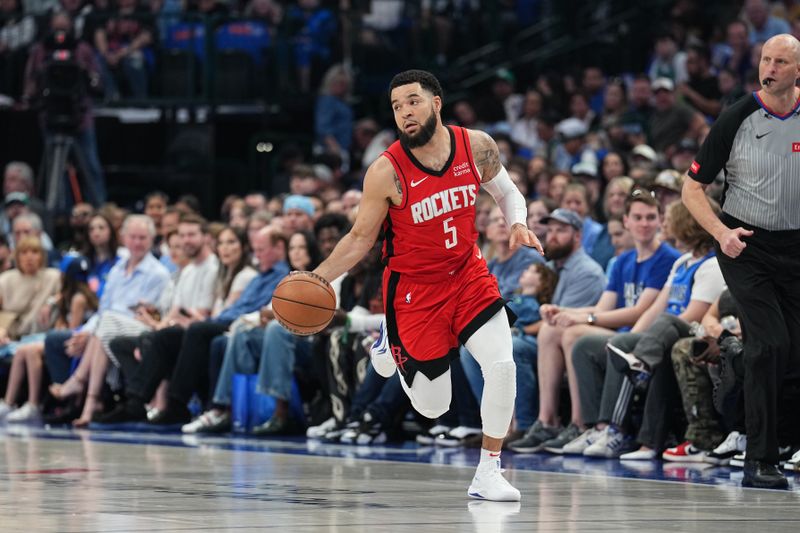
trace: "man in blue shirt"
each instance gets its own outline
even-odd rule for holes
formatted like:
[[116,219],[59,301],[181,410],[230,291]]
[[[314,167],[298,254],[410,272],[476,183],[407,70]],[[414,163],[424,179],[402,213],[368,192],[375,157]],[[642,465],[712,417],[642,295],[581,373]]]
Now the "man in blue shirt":
[[[545,247],[546,254],[551,260],[546,264],[558,273],[558,280],[553,297],[552,304],[559,307],[570,308],[591,306],[601,298],[606,281],[602,268],[587,254],[581,245],[583,222],[578,214],[571,210],[559,208],[546,218],[548,229]],[[517,398],[515,406],[515,415],[518,431],[523,432],[533,426],[537,418],[539,394],[536,374],[538,345],[535,337],[528,335],[513,338],[513,355],[517,368]]]
[[207,380],[211,344],[225,333],[231,324],[238,316],[259,310],[270,302],[274,290],[278,283],[290,271],[286,260],[286,237],[272,227],[267,226],[259,231],[253,241],[253,253],[259,264],[259,275],[248,284],[237,301],[214,318],[192,323],[188,328],[170,327],[155,332],[140,348],[142,357],[140,365],[129,378],[126,388],[127,400],[112,411],[96,420],[100,423],[117,423],[131,421],[142,421],[146,419],[145,403],[151,399],[163,379],[170,379],[168,407],[150,422],[157,424],[168,425],[189,422],[190,416],[187,405],[194,392],[206,392],[201,385]]
[[[569,309],[554,304],[542,306],[541,311],[544,322],[539,335],[539,357],[540,409],[538,419],[521,440],[508,444],[513,451],[534,452],[546,447],[556,449],[578,437],[584,430],[580,407],[580,398],[571,358],[573,344],[580,338],[589,335],[611,336],[616,331],[628,329],[654,301],[666,281],[673,263],[680,255],[678,251],[661,241],[659,234],[661,219],[660,207],[654,195],[648,190],[635,189],[627,199],[624,223],[634,239],[635,249],[622,254],[614,265],[608,284],[599,301],[594,306]],[[567,371],[572,407],[571,423],[565,428],[560,427],[558,416],[559,393],[565,367]]]

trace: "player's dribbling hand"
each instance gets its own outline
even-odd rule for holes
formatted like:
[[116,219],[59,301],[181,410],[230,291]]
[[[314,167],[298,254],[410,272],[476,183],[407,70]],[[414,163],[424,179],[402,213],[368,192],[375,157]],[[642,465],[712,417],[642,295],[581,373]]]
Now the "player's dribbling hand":
[[744,237],[748,237],[753,235],[753,231],[738,227],[739,228],[730,229],[724,232],[719,240],[720,246],[723,253],[731,258],[735,258],[739,256],[746,246],[746,243],[741,239]]
[[534,233],[521,223],[516,223],[511,228],[511,233],[509,242],[510,250],[515,251],[521,245],[534,248],[539,251],[540,254],[544,255],[544,250],[539,240]]

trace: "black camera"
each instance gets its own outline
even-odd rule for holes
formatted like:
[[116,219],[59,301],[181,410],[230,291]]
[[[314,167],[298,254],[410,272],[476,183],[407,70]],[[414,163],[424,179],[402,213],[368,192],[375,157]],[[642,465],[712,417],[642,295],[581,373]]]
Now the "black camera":
[[46,57],[41,79],[42,94],[41,94],[46,126],[50,130],[63,133],[73,133],[77,131],[87,110],[86,97],[92,84],[89,74],[76,60],[77,41],[71,33],[63,30],[56,30],[47,36],[44,42]]

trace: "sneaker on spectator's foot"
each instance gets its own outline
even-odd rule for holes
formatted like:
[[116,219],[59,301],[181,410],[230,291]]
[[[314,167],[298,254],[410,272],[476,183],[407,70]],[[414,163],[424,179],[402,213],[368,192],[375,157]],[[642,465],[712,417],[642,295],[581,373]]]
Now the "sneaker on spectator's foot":
[[746,457],[746,452],[738,453],[731,458],[729,462],[729,466],[739,468],[743,468]]
[[[330,443],[352,443],[352,442],[357,434],[357,430],[361,421],[348,419],[343,424],[338,424],[324,435],[321,439],[323,442]],[[343,442],[342,439],[345,433],[352,432],[353,438],[348,442]]]
[[588,457],[617,458],[628,451],[633,447],[633,437],[623,434],[619,429],[609,424],[604,430],[600,437],[583,451],[583,455]]
[[436,440],[440,435],[445,435],[454,428],[440,424],[436,424],[428,430],[417,435],[416,440],[417,444],[429,445],[434,444]]
[[460,447],[464,445],[466,440],[476,435],[482,435],[482,428],[473,428],[465,426],[459,426],[444,434],[439,435],[434,442],[437,446],[454,447]]
[[309,438],[318,439],[324,437],[326,433],[336,428],[337,422],[335,418],[331,417],[320,424],[316,426],[312,426],[306,429],[306,437]]
[[369,411],[366,411],[362,417],[362,421],[357,430],[357,434],[355,438],[355,444],[361,445],[380,444],[387,442],[387,435],[380,421],[375,418]]
[[673,448],[669,448],[662,453],[662,459],[666,461],[675,462],[704,462],[706,452],[697,448],[689,441],[686,441],[681,444]]
[[480,462],[468,491],[468,496],[476,499],[496,501],[519,501],[521,497],[520,492],[509,483],[502,475],[503,470],[500,467],[500,458],[495,460]]
[[598,440],[603,434],[605,430],[599,430],[592,426],[572,441],[566,444],[562,449],[562,453],[566,455],[582,455],[586,448],[588,447]]
[[0,421],[4,420],[6,418],[8,414],[14,411],[15,409],[14,407],[6,403],[5,402],[4,400],[0,400]]
[[567,445],[582,435],[582,432],[578,426],[571,422],[564,430],[560,432],[558,436],[552,439],[547,440],[542,444],[542,448],[546,451],[556,454],[561,454],[565,453],[563,449]]
[[546,427],[542,421],[538,420],[527,430],[523,438],[509,443],[508,448],[519,453],[534,453],[540,451],[544,442],[557,437],[564,428],[560,427]]
[[232,425],[230,413],[225,410],[212,409],[203,413],[191,422],[182,426],[181,431],[186,434],[201,433],[222,433],[230,431]]
[[710,464],[722,466],[727,466],[733,457],[746,449],[746,435],[742,435],[737,431],[732,431],[723,442],[716,447],[704,457],[704,461]]
[[6,415],[6,422],[11,423],[22,423],[40,421],[42,416],[42,413],[39,407],[28,402],[26,402],[23,406]]
[[657,455],[655,450],[651,449],[640,449],[634,451],[623,454],[619,457],[620,460],[627,461],[645,461],[657,459],[656,458]]
[[651,376],[651,370],[648,365],[635,356],[609,343],[606,346],[608,354],[612,354],[610,360],[613,366],[620,372],[628,376],[635,388],[640,389],[646,388]]
[[800,450],[793,454],[791,458],[784,464],[784,470],[792,472],[800,472]]

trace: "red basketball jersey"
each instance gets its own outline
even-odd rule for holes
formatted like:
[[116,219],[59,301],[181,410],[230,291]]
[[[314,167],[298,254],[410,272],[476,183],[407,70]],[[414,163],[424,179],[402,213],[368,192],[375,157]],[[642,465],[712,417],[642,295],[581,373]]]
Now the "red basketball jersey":
[[421,282],[435,282],[449,276],[465,263],[470,254],[474,254],[477,231],[475,227],[475,204],[480,188],[480,177],[473,161],[467,129],[448,125],[451,142],[451,154],[443,169],[439,172],[426,168],[397,140],[382,154],[390,160],[401,183],[403,198],[402,206],[390,206],[388,215],[384,223],[385,239],[383,250],[384,263],[393,271],[412,276]]

